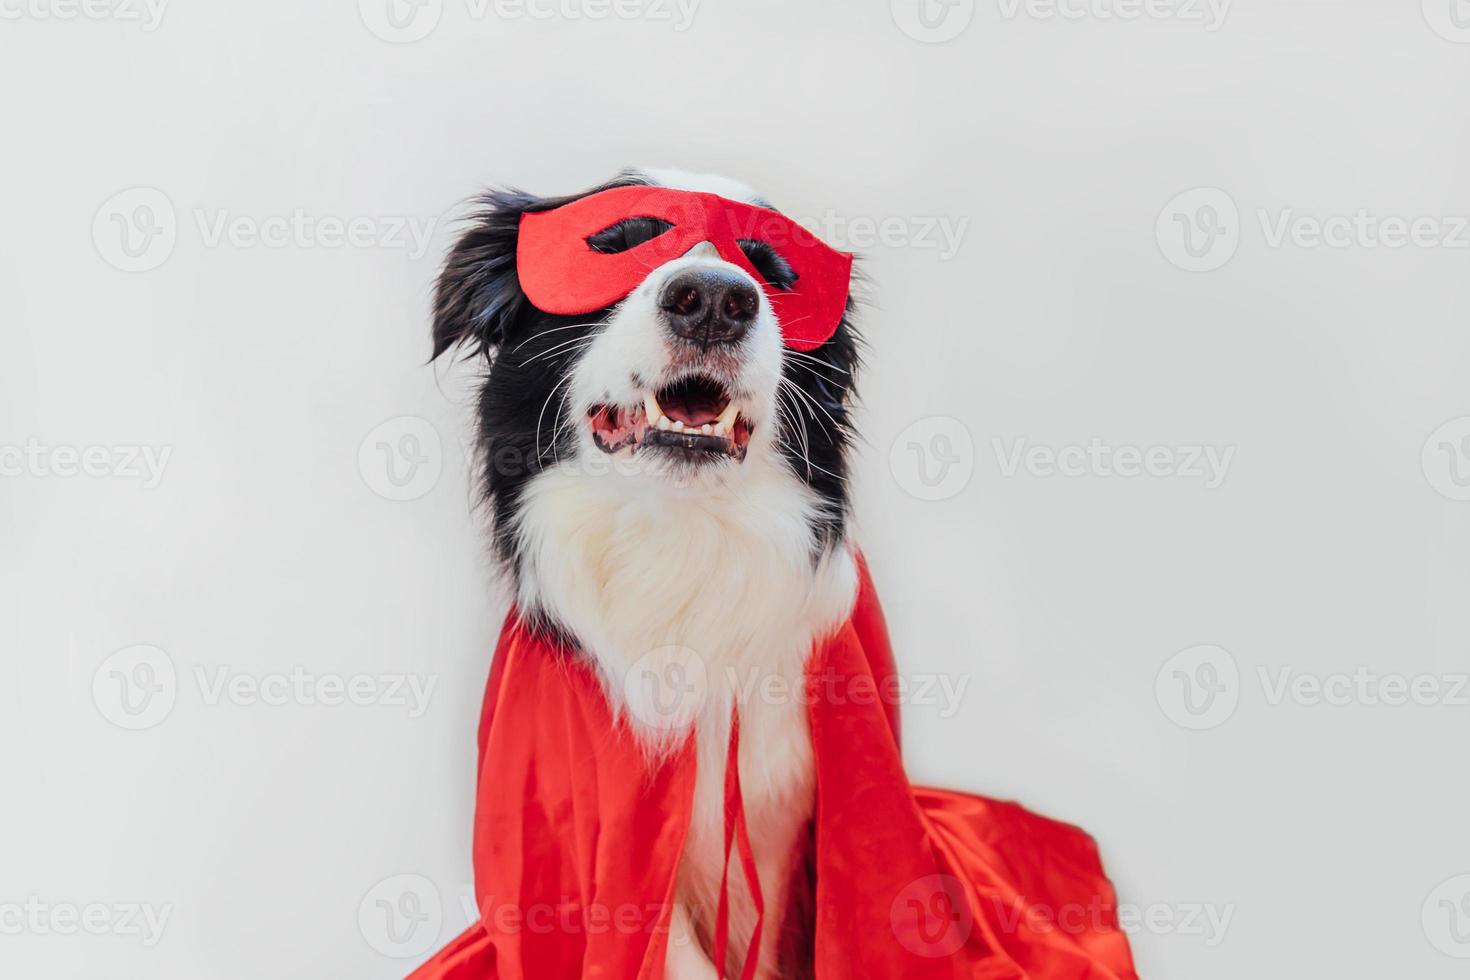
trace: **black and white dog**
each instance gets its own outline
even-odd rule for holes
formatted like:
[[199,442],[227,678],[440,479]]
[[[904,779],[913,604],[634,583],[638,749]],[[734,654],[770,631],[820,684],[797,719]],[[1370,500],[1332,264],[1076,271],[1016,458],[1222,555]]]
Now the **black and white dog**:
[[[435,357],[460,346],[487,359],[479,405],[479,447],[497,557],[511,576],[522,615],[593,658],[616,708],[657,753],[693,724],[698,734],[699,771],[692,825],[679,871],[667,973],[672,980],[716,977],[708,949],[724,857],[722,777],[733,698],[729,678],[777,677],[796,691],[814,639],[839,626],[852,608],[859,576],[848,536],[847,459],[858,345],[850,308],[834,335],[817,349],[802,353],[782,344],[781,328],[763,285],[779,288],[792,271],[775,250],[751,242],[740,247],[765,284],[702,244],[654,269],[626,299],[593,314],[559,317],[529,303],[516,270],[521,215],[558,208],[587,195],[545,199],[514,192],[491,192],[452,251],[437,284],[434,327]],[[758,699],[742,706],[740,774],[768,923],[780,923],[791,904],[810,900],[790,888],[797,837],[811,817],[815,777],[805,707],[799,698]],[[622,185],[668,186],[770,207],[743,185],[720,177],[632,171],[586,194]],[[687,676],[694,656],[709,687],[684,710],[670,712],[658,686],[632,682],[631,671],[654,677]],[[625,252],[660,234],[655,224],[636,217],[601,231],[588,242],[598,251]],[[731,950],[744,950],[756,915],[748,894],[732,879]],[[779,929],[766,928],[762,937],[762,965],[781,959]]]

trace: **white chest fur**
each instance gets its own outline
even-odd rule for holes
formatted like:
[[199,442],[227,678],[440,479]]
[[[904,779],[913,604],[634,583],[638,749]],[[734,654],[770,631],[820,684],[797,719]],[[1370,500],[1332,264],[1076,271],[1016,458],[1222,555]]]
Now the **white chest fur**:
[[[770,921],[778,917],[794,838],[812,811],[812,752],[801,683],[813,641],[841,624],[850,611],[856,592],[856,566],[846,546],[816,563],[810,520],[818,505],[811,493],[780,466],[752,456],[736,484],[707,478],[681,490],[649,477],[604,474],[592,479],[568,467],[542,473],[527,493],[521,518],[521,605],[546,610],[575,633],[601,672],[611,702],[646,740],[652,755],[681,742],[691,724],[696,732],[699,765],[693,817],[679,879],[680,899],[696,926],[706,931],[715,906],[722,862],[724,769],[732,704],[741,703],[740,771],[746,811]],[[752,912],[732,888],[732,938],[748,935]]]

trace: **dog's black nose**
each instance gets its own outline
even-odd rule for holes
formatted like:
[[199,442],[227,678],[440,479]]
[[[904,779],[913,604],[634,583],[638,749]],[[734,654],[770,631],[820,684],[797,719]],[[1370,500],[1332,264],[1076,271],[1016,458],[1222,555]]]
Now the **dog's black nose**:
[[738,342],[747,333],[759,310],[759,296],[754,286],[738,272],[704,268],[690,270],[676,275],[664,288],[660,301],[672,331],[676,336],[704,347]]

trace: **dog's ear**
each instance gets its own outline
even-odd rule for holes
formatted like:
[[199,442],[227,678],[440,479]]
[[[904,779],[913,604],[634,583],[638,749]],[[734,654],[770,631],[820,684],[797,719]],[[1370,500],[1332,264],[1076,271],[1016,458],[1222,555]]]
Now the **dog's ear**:
[[469,227],[450,252],[436,284],[433,331],[433,358],[456,346],[470,345],[472,352],[491,354],[504,340],[508,329],[527,301],[521,289],[516,268],[519,223],[524,212],[546,206],[540,198],[515,191],[491,191],[478,198],[476,211],[468,220]]

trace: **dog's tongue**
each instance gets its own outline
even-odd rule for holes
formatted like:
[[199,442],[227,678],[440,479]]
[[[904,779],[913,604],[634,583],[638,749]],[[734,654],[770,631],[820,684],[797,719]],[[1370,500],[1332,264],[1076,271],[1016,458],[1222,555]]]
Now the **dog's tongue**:
[[686,390],[676,392],[662,393],[659,398],[659,406],[670,419],[680,421],[686,426],[699,426],[716,423],[725,406],[717,396]]

